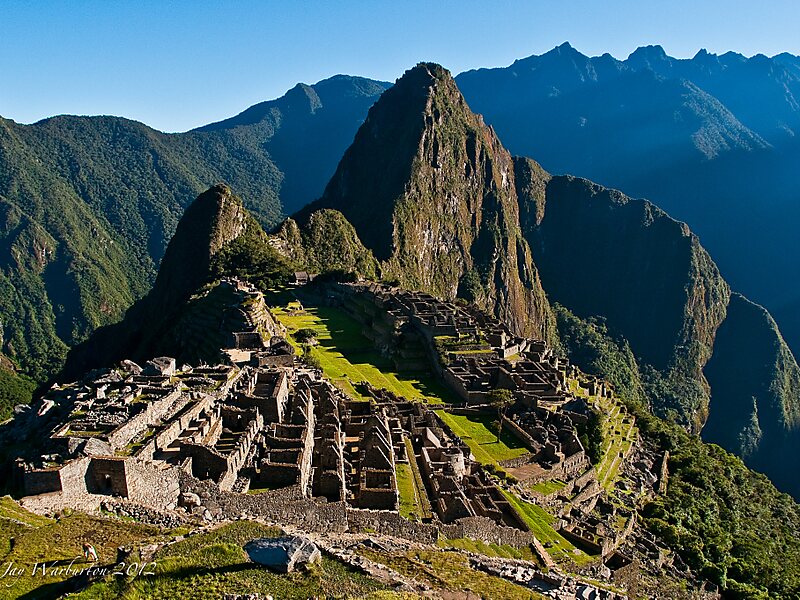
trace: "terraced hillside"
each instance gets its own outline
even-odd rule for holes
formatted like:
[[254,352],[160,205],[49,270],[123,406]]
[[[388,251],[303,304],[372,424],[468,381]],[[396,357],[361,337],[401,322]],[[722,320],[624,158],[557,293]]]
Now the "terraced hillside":
[[392,361],[380,354],[369,339],[362,334],[360,324],[340,308],[307,304],[285,297],[286,305],[269,307],[275,317],[287,328],[291,341],[300,353],[304,352],[303,346],[296,338],[296,333],[302,329],[311,329],[316,332],[314,345],[309,346],[308,352],[312,360],[318,361],[326,376],[344,391],[356,398],[366,399],[353,385],[365,381],[377,388],[383,388],[409,399],[435,404],[453,403],[453,395],[428,372],[399,373]]

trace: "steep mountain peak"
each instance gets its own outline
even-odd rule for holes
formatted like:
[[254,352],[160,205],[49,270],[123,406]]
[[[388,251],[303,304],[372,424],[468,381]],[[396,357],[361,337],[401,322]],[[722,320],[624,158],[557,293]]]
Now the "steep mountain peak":
[[226,184],[219,183],[197,197],[186,210],[177,227],[176,231],[165,252],[153,291],[157,296],[157,301],[173,304],[181,302],[207,280],[212,258],[224,246],[241,235],[247,228],[247,213],[241,201]]
[[316,110],[321,107],[322,103],[317,93],[313,87],[307,84],[302,83],[298,83],[285,94],[283,98],[287,109],[298,109],[302,111],[312,113]]
[[538,57],[544,62],[561,61],[565,60],[578,61],[590,61],[591,59],[576,49],[568,42],[565,42]]
[[544,54],[544,56],[549,55],[556,56],[554,55],[567,56],[574,56],[576,55],[585,56],[572,46],[569,41],[566,41]]
[[624,62],[628,66],[636,70],[648,68],[659,72],[666,66],[670,65],[673,59],[668,56],[662,46],[658,45],[639,46],[634,52],[632,52]]
[[717,54],[708,52],[706,48],[701,48],[691,60],[691,62],[701,67],[708,67],[706,68],[717,67],[720,65],[720,58]]
[[[239,197],[225,184],[217,184],[198,196],[186,210],[167,248],[154,285],[148,294],[130,308],[122,321],[96,330],[86,341],[71,349],[61,376],[67,379],[78,376],[89,369],[126,358],[137,360],[160,354],[198,358],[198,348],[189,348],[175,335],[177,325],[187,309],[199,297],[204,296],[221,275],[248,275],[257,271],[259,277],[266,278],[279,271],[288,277],[289,268],[284,260],[269,246],[266,234],[255,219],[247,211]],[[206,335],[218,335],[218,331],[210,327]]]
[[435,63],[421,62],[411,69],[407,70],[394,86],[400,91],[398,93],[408,94],[407,99],[420,98],[428,98],[436,89],[454,91],[460,95],[450,72],[440,65]]
[[552,333],[552,317],[526,242],[521,238],[512,158],[480,116],[470,110],[449,71],[437,64],[424,62],[407,71],[370,109],[368,116],[341,161],[322,198],[296,215],[299,226],[307,228],[315,211],[322,208],[338,209],[353,226],[360,240],[380,262],[383,275],[398,280],[406,287],[424,290],[446,299],[462,296],[509,320],[518,332],[547,337]]
[[[417,156],[423,149],[426,140],[434,139],[427,132],[446,122],[471,122],[473,129],[483,122],[470,112],[449,71],[434,63],[420,63],[404,73],[370,110],[352,145],[345,154],[320,201],[300,213],[298,220],[302,223],[317,205],[340,209],[354,225],[365,245],[373,250],[377,258],[386,259],[392,254],[392,212],[396,201],[403,194]],[[355,189],[370,190],[371,197],[365,210],[356,210],[354,206],[342,207],[338,205]],[[440,147],[437,142],[433,152],[438,153]]]

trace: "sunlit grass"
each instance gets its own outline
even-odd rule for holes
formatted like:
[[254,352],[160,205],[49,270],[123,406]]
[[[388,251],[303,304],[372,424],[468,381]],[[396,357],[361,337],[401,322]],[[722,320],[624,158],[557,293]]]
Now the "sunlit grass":
[[471,416],[451,414],[441,410],[436,410],[439,416],[470,448],[477,461],[483,464],[496,464],[501,461],[519,457],[527,453],[527,448],[515,437],[504,429],[499,439],[495,431],[490,428],[493,418],[489,415]]
[[452,402],[455,396],[429,373],[400,373],[395,367],[393,362],[379,353],[374,347],[373,343],[361,333],[361,324],[339,308],[306,306],[302,311],[298,302],[294,301],[281,307],[272,307],[272,312],[287,329],[290,335],[289,340],[301,354],[303,349],[292,334],[301,329],[311,329],[315,331],[317,344],[312,347],[311,353],[319,362],[325,376],[348,394],[361,399],[367,399],[355,389],[354,385],[364,380],[377,388],[384,388],[409,400],[437,404]]

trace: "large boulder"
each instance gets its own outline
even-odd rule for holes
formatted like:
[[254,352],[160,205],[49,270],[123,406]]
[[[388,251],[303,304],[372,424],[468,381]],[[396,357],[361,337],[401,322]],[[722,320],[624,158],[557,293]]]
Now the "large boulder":
[[253,562],[260,564],[274,571],[282,573],[289,573],[298,568],[305,568],[309,563],[318,562],[321,558],[321,553],[318,547],[309,539],[301,536],[287,536],[274,538],[258,538],[247,543],[243,548]]

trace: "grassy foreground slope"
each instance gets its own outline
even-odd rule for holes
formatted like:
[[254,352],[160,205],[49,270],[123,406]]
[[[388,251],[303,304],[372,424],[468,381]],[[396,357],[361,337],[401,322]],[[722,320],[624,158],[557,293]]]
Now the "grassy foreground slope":
[[[321,563],[308,571],[281,575],[249,561],[242,547],[248,541],[261,537],[276,537],[282,533],[279,529],[248,521],[238,521],[164,547],[154,557],[156,575],[108,579],[91,586],[75,597],[84,600],[125,598],[130,600],[188,598],[203,600],[218,600],[226,593],[271,595],[276,598],[304,600],[315,597],[338,598],[369,598],[373,592],[385,590],[385,586],[331,558],[323,557]],[[383,595],[374,597],[393,597]]]
[[[9,574],[0,585],[0,598],[52,598],[71,590],[76,580],[57,570],[71,564],[75,571],[91,566],[82,556],[82,543],[90,543],[95,547],[99,558],[98,565],[113,565],[116,559],[116,551],[118,546],[162,540],[166,538],[156,527],[106,518],[89,516],[77,513],[54,520],[35,515],[20,507],[9,497],[0,498],[0,560],[4,573],[9,565],[23,570],[18,574]],[[47,566],[43,574],[40,569],[43,563]],[[38,563],[36,576],[31,572]]]

